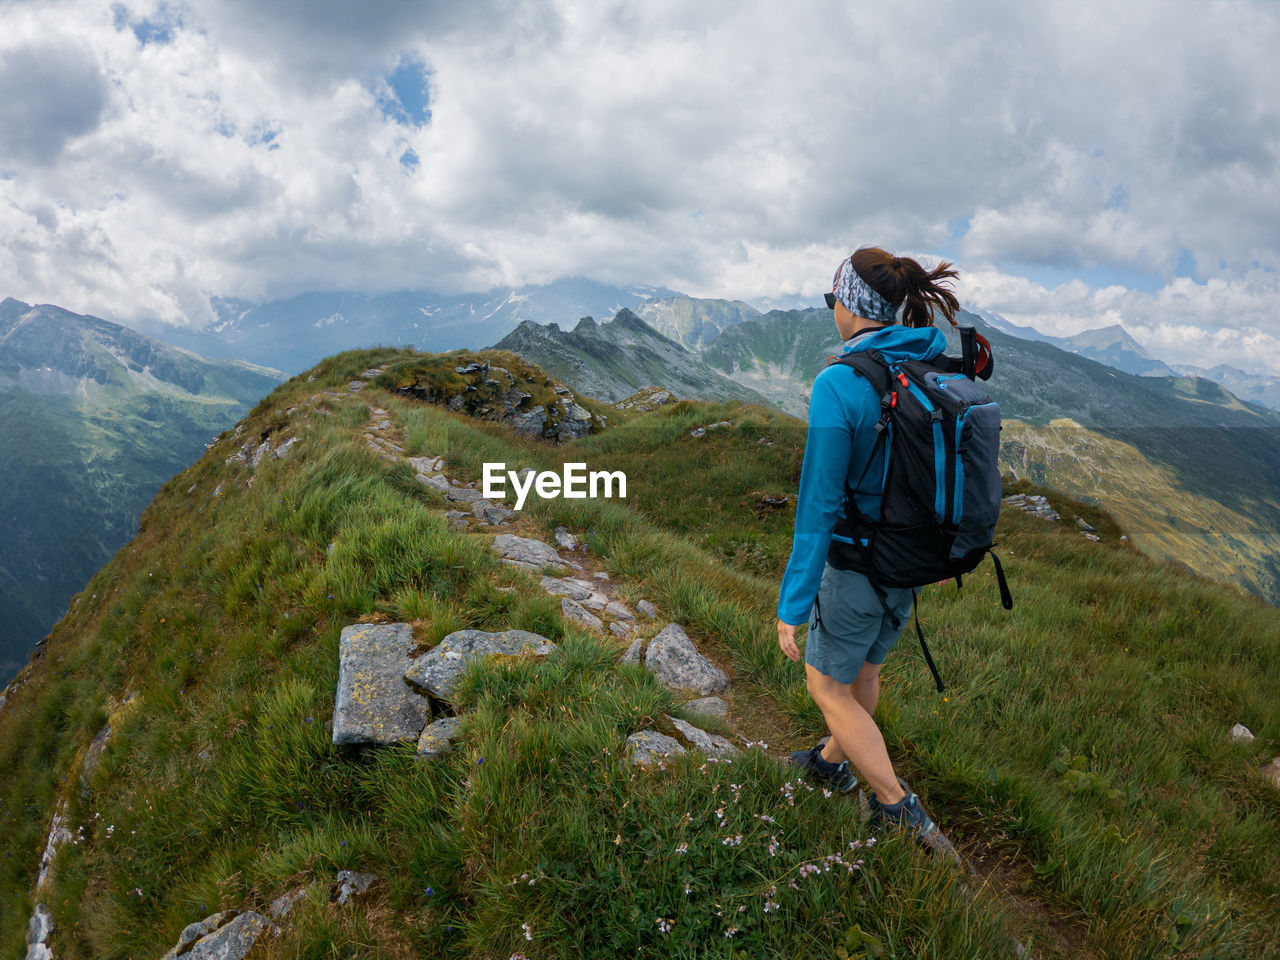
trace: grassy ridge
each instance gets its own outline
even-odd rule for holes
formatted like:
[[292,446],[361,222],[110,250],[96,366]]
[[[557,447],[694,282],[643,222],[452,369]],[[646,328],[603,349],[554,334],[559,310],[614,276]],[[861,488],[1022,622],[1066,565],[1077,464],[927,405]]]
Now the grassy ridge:
[[[1031,941],[1037,956],[1271,957],[1279,951],[1280,802],[1257,771],[1280,741],[1280,710],[1269,687],[1280,659],[1280,616],[1243,594],[1008,510],[998,536],[1019,606],[1004,614],[985,567],[955,590],[927,588],[920,610],[949,691],[936,695],[917,647],[905,638],[886,665],[880,722],[903,773],[970,854],[997,873],[995,885],[977,889],[896,838],[867,849],[855,804],[802,787],[769,757],[810,742],[824,728],[798,668],[777,651],[773,611],[793,515],[758,505],[762,495],[795,496],[804,429],[762,407],[681,403],[557,449],[384,392],[373,397],[400,423],[409,453],[444,454],[454,476],[478,477],[482,461],[548,468],[569,459],[628,473],[627,501],[531,501],[515,531],[544,537],[559,522],[585,534],[590,554],[630,599],[649,596],[731,675],[730,710],[746,737],[768,742],[730,765],[688,757],[642,774],[619,757],[625,736],[678,711],[677,699],[641,669],[612,667],[621,646],[562,625],[557,606],[491,555],[487,536],[449,530],[437,495],[415,483],[409,466],[371,453],[360,438],[370,397],[323,398],[330,416],[285,409],[404,353],[342,353],[276,390],[246,418],[248,432],[282,428],[302,438],[287,461],[264,460],[252,478],[222,461],[243,439],[227,438],[164,488],[143,517],[141,534],[92,579],[0,719],[0,931],[0,957],[20,957],[40,852],[56,797],[65,796],[86,841],[63,848],[51,896],[57,957],[160,957],[185,925],[220,908],[260,907],[291,886],[346,867],[376,871],[384,881],[358,910],[333,908],[316,892],[264,955],[277,956],[761,956],[1013,956],[1008,931]],[[563,644],[546,662],[505,659],[473,671],[462,692],[469,708],[460,749],[430,766],[414,761],[411,745],[363,753],[333,748],[328,735],[341,627],[359,618],[410,619],[424,647],[460,627],[532,629]],[[87,742],[113,712],[113,740],[84,797],[71,781]],[[1230,744],[1225,732],[1238,720],[1259,735],[1251,745]],[[724,419],[733,426],[693,439],[691,427]],[[1111,533],[1096,508],[1063,506]]]

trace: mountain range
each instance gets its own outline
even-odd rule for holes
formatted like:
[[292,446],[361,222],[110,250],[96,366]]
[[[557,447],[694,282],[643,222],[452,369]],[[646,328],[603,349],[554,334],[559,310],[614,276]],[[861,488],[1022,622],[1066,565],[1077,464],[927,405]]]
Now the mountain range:
[[0,680],[7,680],[27,658],[32,647],[66,610],[68,601],[103,563],[136,533],[138,515],[163,482],[202,453],[211,437],[240,418],[283,377],[279,372],[238,361],[209,361],[111,322],[45,304],[34,306],[9,297],[0,303],[0,501],[0,647]]

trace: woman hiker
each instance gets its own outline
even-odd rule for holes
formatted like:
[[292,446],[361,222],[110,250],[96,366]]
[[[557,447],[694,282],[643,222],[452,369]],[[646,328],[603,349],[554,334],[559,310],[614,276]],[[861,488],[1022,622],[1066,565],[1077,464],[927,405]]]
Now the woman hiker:
[[[780,589],[777,627],[780,649],[794,662],[801,658],[794,638],[797,624],[810,623],[804,659],[808,691],[821,710],[832,735],[825,744],[792,753],[792,760],[807,774],[847,794],[858,784],[849,767],[851,761],[874,792],[869,798],[873,825],[896,825],[907,829],[926,847],[954,858],[956,852],[934,824],[918,798],[896,774],[873,716],[878,698],[881,666],[896,640],[911,610],[913,589],[886,587],[888,615],[865,574],[834,568],[825,561],[834,526],[842,514],[846,483],[853,490],[859,511],[879,520],[884,446],[873,453],[881,404],[872,386],[848,365],[832,364],[817,374],[812,390],[792,549]],[[878,350],[887,360],[930,359],[945,351],[946,336],[932,324],[934,307],[954,326],[958,300],[942,283],[957,274],[947,262],[928,272],[914,259],[894,256],[876,247],[865,247],[840,262],[828,301],[846,351]]]

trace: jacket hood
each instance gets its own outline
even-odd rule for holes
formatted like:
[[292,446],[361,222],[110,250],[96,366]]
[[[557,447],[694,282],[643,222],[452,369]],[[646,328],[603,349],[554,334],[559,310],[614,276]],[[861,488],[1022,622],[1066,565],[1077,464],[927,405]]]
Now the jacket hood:
[[927,361],[931,360],[946,350],[947,342],[944,333],[935,326],[911,328],[895,324],[858,337],[844,350],[842,355],[854,352],[879,351],[888,361],[922,360]]

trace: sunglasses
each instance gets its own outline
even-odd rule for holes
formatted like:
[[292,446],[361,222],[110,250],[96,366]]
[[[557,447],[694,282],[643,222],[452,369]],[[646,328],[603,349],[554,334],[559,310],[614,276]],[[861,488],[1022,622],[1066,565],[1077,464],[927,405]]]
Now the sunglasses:
[[835,293],[825,293],[825,300],[828,309],[834,309],[836,301]]

